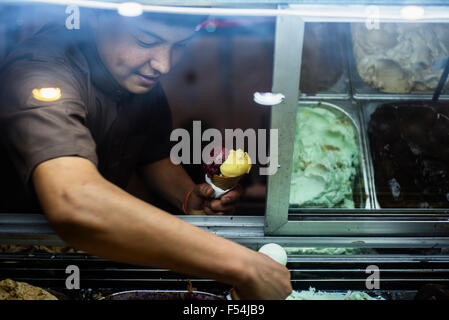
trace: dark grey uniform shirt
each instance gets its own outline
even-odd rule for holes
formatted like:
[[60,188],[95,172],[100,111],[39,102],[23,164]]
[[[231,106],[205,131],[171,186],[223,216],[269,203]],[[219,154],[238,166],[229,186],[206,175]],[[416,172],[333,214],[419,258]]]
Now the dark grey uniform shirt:
[[[85,28],[74,31],[60,27],[48,25],[30,39],[18,46],[8,57],[0,69],[0,208],[1,212],[41,212],[32,183],[31,174],[37,165],[47,160],[63,156],[78,156],[88,159],[94,163],[103,177],[122,188],[126,187],[133,172],[136,168],[169,156],[170,143],[169,138],[172,124],[170,110],[165,96],[159,84],[147,94],[139,95],[132,94],[121,88],[102,63],[97,51],[89,29]],[[32,89],[47,88],[61,88],[61,98],[55,101],[39,101],[32,95]]]

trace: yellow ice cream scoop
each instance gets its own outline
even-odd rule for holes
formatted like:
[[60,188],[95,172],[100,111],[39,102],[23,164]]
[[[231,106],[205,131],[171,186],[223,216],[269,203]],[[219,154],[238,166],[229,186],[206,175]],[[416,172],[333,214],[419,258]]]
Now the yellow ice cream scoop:
[[243,152],[240,148],[236,151],[234,150],[230,150],[227,159],[221,164],[220,169],[222,175],[226,177],[238,177],[250,171],[252,163],[250,158],[247,152]]

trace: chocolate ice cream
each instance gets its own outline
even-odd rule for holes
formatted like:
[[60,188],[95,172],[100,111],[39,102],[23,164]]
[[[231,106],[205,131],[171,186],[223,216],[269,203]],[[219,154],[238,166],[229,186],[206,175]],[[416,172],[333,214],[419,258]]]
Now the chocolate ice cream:
[[381,207],[386,208],[449,208],[449,103],[443,103],[419,101],[389,103],[380,106],[371,116],[368,130],[374,169],[377,198]]

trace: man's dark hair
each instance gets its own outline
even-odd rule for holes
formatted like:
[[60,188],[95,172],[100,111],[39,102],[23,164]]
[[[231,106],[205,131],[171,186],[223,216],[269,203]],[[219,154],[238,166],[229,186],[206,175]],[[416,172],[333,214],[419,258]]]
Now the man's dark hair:
[[181,14],[156,13],[148,12],[143,14],[143,17],[146,19],[160,21],[172,25],[192,26],[194,27],[202,23],[207,20],[209,16],[205,15]]
[[[146,19],[156,21],[163,22],[170,25],[176,26],[180,26],[195,27],[199,25],[208,19],[208,15],[179,14],[164,13],[144,12],[142,16]],[[115,19],[121,17],[117,11],[113,10],[104,10],[90,9],[90,14],[100,14],[104,17],[108,19]]]

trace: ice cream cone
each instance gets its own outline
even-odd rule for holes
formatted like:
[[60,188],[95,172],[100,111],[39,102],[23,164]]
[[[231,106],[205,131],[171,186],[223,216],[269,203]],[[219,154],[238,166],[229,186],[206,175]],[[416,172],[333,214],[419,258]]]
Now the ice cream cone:
[[213,175],[211,178],[212,183],[217,187],[223,190],[227,190],[232,188],[236,186],[240,180],[242,176],[234,177],[228,177],[216,175]]
[[203,211],[205,210],[198,209],[200,210],[196,209],[191,209],[189,214],[192,215],[205,215],[207,214]]

